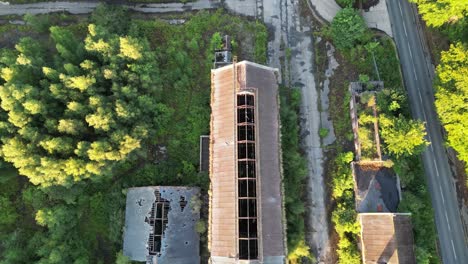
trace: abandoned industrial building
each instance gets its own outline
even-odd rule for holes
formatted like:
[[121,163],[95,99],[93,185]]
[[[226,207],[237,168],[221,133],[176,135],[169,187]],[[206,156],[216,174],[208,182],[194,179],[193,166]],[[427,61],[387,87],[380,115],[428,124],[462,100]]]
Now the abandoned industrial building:
[[[351,164],[354,186],[356,209],[361,228],[360,245],[363,263],[368,264],[379,264],[383,263],[394,264],[412,264],[416,263],[414,252],[414,240],[410,213],[396,213],[402,197],[399,177],[392,168],[393,164],[390,160],[384,159],[381,152],[379,130],[379,118],[376,105],[376,95],[383,87],[383,82],[374,82],[366,83],[352,82],[349,88],[351,93],[350,112],[354,137],[355,159]],[[372,122],[368,123],[360,123],[359,118],[367,115],[373,117]],[[368,144],[361,144],[364,140]]]
[[179,187],[151,186],[149,187],[128,188],[127,195],[124,233],[123,254],[132,260],[137,261],[146,261],[147,264],[165,263],[180,264],[196,264],[200,263],[199,251],[199,235],[194,228],[199,219],[199,212],[191,206],[197,203],[193,201],[198,199],[199,189],[191,187]]
[[285,221],[283,207],[281,172],[279,115],[277,70],[269,67],[246,61],[215,68],[211,73],[211,122],[209,170],[211,182],[210,191],[209,235],[210,263],[285,263]]
[[363,263],[374,263],[378,264],[382,263],[397,264],[416,264],[413,248],[414,244],[412,232],[411,215],[403,213],[362,213],[358,215],[358,219],[361,225],[361,247]]

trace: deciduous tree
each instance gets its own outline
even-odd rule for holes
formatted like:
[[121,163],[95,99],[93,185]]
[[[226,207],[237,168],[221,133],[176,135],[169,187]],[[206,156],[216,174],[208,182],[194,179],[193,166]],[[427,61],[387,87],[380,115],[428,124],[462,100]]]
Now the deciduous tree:
[[459,159],[468,164],[468,74],[468,48],[460,42],[454,45],[451,45],[449,50],[442,53],[440,65],[437,68],[437,78],[435,83],[436,91],[436,108],[441,121],[448,133],[448,144],[457,151]]
[[6,114],[0,124],[2,146],[1,151],[5,160],[12,163],[18,168],[20,173],[30,178],[32,184],[69,186],[74,182],[87,178],[98,178],[109,173],[117,162],[125,160],[141,146],[145,140],[155,136],[159,125],[167,123],[170,110],[159,101],[161,87],[155,54],[150,49],[146,39],[116,34],[99,25],[90,24],[88,34],[83,44],[68,30],[58,27],[51,27],[51,38],[57,50],[49,51],[30,38],[24,38],[17,44],[15,53],[5,51],[6,56],[0,61],[0,73],[4,83],[0,87],[0,96],[2,112]]
[[330,34],[336,47],[341,50],[348,50],[352,48],[357,44],[364,40],[366,36],[367,27],[364,20],[357,11],[351,8],[345,8],[340,10],[331,23]]
[[409,0],[415,3],[419,6],[419,12],[423,17],[427,24],[434,27],[439,27],[445,24],[450,23],[456,23],[468,14],[468,1],[464,0]]

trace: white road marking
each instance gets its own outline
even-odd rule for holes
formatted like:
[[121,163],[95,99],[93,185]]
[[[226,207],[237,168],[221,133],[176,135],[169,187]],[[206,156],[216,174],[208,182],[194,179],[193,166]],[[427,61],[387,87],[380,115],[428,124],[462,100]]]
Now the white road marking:
[[400,2],[399,0],[398,3],[400,11],[401,16],[403,17],[403,14]]
[[451,228],[448,217],[447,212],[445,212],[445,216],[448,226],[449,231],[451,232]]
[[421,94],[418,88],[418,93],[421,104],[422,106],[423,103]]
[[411,58],[413,58],[412,53],[411,46],[410,48],[410,44],[408,41],[407,44],[408,48]]
[[418,80],[417,77],[414,64],[413,65],[413,72],[416,82]]
[[445,204],[445,201],[442,190],[441,185],[439,185],[440,193],[440,194],[442,198],[443,204]]
[[406,37],[408,37],[406,27],[404,22],[403,25],[403,26]]
[[457,260],[457,256],[455,251],[454,244],[453,240],[451,240],[452,248],[455,259],[456,260]]
[[438,168],[436,165],[436,163],[434,159],[433,161],[436,171],[437,176],[440,177],[439,173]]

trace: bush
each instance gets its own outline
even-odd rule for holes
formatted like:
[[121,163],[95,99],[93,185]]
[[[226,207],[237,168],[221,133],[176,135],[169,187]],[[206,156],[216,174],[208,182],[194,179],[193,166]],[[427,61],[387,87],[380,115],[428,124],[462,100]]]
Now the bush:
[[296,89],[288,89],[282,86],[280,89],[280,99],[281,105],[280,109],[281,125],[281,132],[282,160],[287,162],[283,162],[283,178],[285,193],[285,199],[287,226],[287,232],[288,252],[290,252],[288,258],[291,263],[295,263],[304,257],[311,258],[309,248],[305,243],[305,234],[304,219],[305,207],[303,199],[304,193],[305,180],[308,174],[306,159],[300,154],[299,143],[299,122],[298,115],[300,99],[300,92]]
[[331,24],[331,27],[329,32],[334,44],[336,48],[342,51],[346,51],[349,50],[358,44],[366,41],[367,37],[367,27],[364,20],[357,11],[351,8],[344,8],[336,15]]
[[336,0],[337,4],[341,6],[342,7],[351,7],[355,4],[356,0]]
[[266,27],[264,24],[257,21],[255,25],[255,32],[254,53],[254,61],[261,64],[266,64],[267,60],[267,52],[268,36],[268,32]]
[[355,210],[354,197],[353,198],[354,192],[353,188],[354,184],[350,166],[350,163],[353,159],[353,153],[349,152],[345,152],[337,155],[332,166],[334,169],[332,173],[332,194],[333,200],[337,203],[332,213],[332,221],[339,238],[337,254],[338,254],[339,264],[357,264],[361,262],[360,258],[360,254],[357,248],[357,237],[360,231],[360,226],[357,220],[357,214]]

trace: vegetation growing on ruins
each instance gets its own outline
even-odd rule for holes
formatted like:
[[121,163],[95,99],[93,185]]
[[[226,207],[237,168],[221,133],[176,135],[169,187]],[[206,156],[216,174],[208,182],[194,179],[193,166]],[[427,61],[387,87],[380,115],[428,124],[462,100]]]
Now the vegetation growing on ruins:
[[[63,15],[44,15],[25,18],[27,25],[13,26],[0,26],[0,32],[15,32],[9,36],[22,36],[25,31],[32,37],[19,40],[0,38],[0,42],[15,49],[1,48],[0,112],[2,149],[3,166],[0,181],[0,263],[127,263],[120,252],[125,202],[125,189],[133,186],[156,185],[179,185],[200,186],[206,195],[209,180],[207,174],[198,172],[199,152],[199,136],[209,132],[210,72],[213,57],[212,36],[217,32],[231,35],[236,43],[234,53],[251,60],[266,58],[259,53],[266,50],[266,29],[264,25],[220,12],[201,12],[186,17],[187,22],[182,25],[172,25],[160,19],[142,20],[134,18],[126,11],[117,7],[101,6],[89,19]],[[206,239],[206,234],[202,234],[202,244]],[[199,231],[207,230],[200,225]],[[262,37],[252,38],[257,33]]]
[[[349,165],[353,158],[350,152],[351,128],[351,123],[347,117],[343,117],[344,113],[349,116],[349,97],[347,93],[349,81],[355,81],[359,80],[367,83],[371,80],[380,80],[384,82],[384,88],[375,94],[375,101],[379,120],[379,133],[382,143],[382,152],[394,161],[386,166],[393,166],[402,180],[403,194],[403,200],[399,207],[400,211],[411,212],[414,226],[417,259],[419,263],[438,263],[438,258],[436,250],[436,236],[432,210],[419,155],[426,145],[424,124],[411,118],[404,88],[402,83],[396,51],[391,39],[375,35],[363,24],[358,12],[353,10],[343,9],[331,24],[330,28],[326,28],[321,32],[325,37],[330,38],[339,51],[341,72],[336,74],[355,76],[355,80],[331,80],[331,93],[341,95],[340,99],[334,99],[330,105],[337,141],[332,157],[331,165],[334,169],[329,173],[332,181],[331,190],[334,207],[332,214],[332,220],[339,238],[337,254],[339,263],[360,263],[360,255],[356,248],[357,236],[359,232],[356,222],[356,213],[354,209],[354,203],[353,182]],[[375,120],[371,112],[360,112],[360,123],[365,126],[359,131],[359,137],[369,144],[368,149],[374,149],[372,130],[364,131]],[[352,34],[351,41],[346,42],[345,38],[346,34]],[[374,58],[379,72],[374,66]],[[365,102],[369,103],[370,98],[366,98]],[[370,153],[367,158],[372,158]]]

